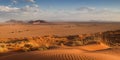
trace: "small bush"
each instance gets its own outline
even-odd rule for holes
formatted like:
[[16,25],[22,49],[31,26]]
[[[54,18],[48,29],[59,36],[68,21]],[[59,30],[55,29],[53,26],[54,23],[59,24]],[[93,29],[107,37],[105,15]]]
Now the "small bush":
[[37,49],[40,50],[48,50],[49,46],[46,44],[47,45],[42,45]]
[[72,41],[70,42],[69,42],[65,45],[72,46],[80,46],[84,45],[83,41]]
[[25,44],[21,49],[21,51],[27,52],[36,50],[38,49],[31,44]]
[[0,48],[0,53],[8,52],[8,48],[7,48],[3,47],[5,48],[1,47]]
[[80,40],[80,39],[79,35],[71,35],[66,37],[68,38],[66,39],[74,41],[75,40]]
[[56,45],[52,46],[49,46],[48,49],[54,49],[58,48],[58,46],[54,46]]
[[42,50],[48,50],[48,48],[46,47],[41,47],[36,50],[44,51]]
[[20,51],[26,52],[30,51],[30,48],[23,47]]
[[76,41],[74,42],[76,46],[80,46],[84,45],[83,41]]
[[32,48],[33,46],[30,44],[25,44],[24,47],[28,48]]

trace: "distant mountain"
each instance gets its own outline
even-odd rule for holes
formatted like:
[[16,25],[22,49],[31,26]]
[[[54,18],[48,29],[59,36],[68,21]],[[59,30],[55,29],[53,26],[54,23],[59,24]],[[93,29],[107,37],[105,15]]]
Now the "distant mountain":
[[99,20],[89,20],[89,22],[105,22],[107,21]]
[[10,24],[36,24],[47,23],[46,21],[42,20],[34,20],[28,21],[24,21],[12,19],[10,20],[5,22],[5,23]]
[[11,19],[11,20],[5,22],[5,23],[14,24],[19,24],[26,23],[24,21]]
[[45,20],[33,20],[35,21],[31,20],[33,21],[28,21],[29,24],[36,24],[47,23]]
[[113,22],[115,21],[111,21],[101,20],[89,20],[89,22]]

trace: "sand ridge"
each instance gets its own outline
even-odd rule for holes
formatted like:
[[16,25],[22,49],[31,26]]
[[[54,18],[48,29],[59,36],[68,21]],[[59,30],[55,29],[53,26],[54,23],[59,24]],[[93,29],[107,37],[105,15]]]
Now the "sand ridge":
[[119,58],[114,56],[105,54],[91,53],[86,53],[76,49],[56,49],[58,50],[53,50],[41,51],[27,52],[25,53],[15,54],[7,56],[0,57],[0,60],[119,60]]

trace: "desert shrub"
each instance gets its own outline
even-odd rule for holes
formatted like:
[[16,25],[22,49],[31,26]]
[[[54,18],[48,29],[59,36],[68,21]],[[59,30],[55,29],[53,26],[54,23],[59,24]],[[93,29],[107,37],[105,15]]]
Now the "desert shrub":
[[1,44],[0,46],[1,48],[5,48],[7,46],[5,44]]
[[120,30],[115,30],[117,31],[111,31],[103,32],[102,38],[103,38],[102,42],[107,45],[112,46],[110,47],[120,46]]
[[33,47],[31,44],[26,44],[23,46],[29,48]]
[[43,45],[39,47],[36,49],[41,51],[45,50],[54,49],[58,48],[58,46],[54,45],[49,46]]
[[32,45],[34,44],[25,44],[20,51],[26,52],[39,50],[41,51],[44,50],[48,50],[49,46],[45,45],[37,46]]
[[6,44],[2,43],[0,45],[0,53],[7,52],[8,51],[8,47],[7,49]]
[[84,45],[83,41],[70,41],[68,42],[64,45],[71,46],[80,46]]
[[98,44],[99,42],[100,41],[91,40],[89,41],[84,42],[84,45],[93,44]]
[[50,49],[50,46],[52,48],[50,45],[46,44],[42,45],[37,49],[40,50],[46,50]]
[[28,52],[29,50],[29,48],[22,47],[20,50],[17,51]]
[[84,42],[82,41],[76,41],[74,42],[76,46],[80,46],[84,45]]
[[26,38],[21,39],[15,38],[14,39],[10,39],[4,43],[19,43],[24,42],[28,42],[30,41]]
[[16,32],[12,32],[10,33],[14,33]]
[[8,48],[2,47],[0,47],[0,53],[8,52]]
[[46,47],[38,47],[40,48],[36,49],[40,51],[47,50],[49,49]]
[[65,44],[65,45],[70,46],[81,46],[89,44],[94,44],[99,42],[96,40],[95,39],[99,37],[96,37],[92,34],[87,34],[89,35],[86,34],[84,35],[82,36],[84,37],[79,37],[78,35],[70,36],[66,37],[68,38],[68,42],[66,43]]
[[80,39],[79,35],[71,35],[66,37],[68,38],[66,39],[71,40],[80,40]]
[[73,42],[74,41],[69,41],[67,42],[63,45],[72,46]]
[[64,43],[65,41],[60,40],[58,41],[57,39],[56,44],[56,45],[60,45]]
[[21,49],[20,51],[22,51],[26,52],[36,50],[35,47],[34,48],[32,44],[24,44],[24,45]]

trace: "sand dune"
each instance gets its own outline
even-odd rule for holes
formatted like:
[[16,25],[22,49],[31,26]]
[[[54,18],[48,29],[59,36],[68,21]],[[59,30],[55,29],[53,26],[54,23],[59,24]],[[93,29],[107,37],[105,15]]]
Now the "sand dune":
[[86,53],[76,49],[68,49],[70,50],[66,49],[62,49],[62,51],[60,48],[59,50],[55,50],[41,51],[29,52],[25,53],[15,54],[7,56],[0,57],[0,60],[119,60],[120,58],[110,55],[105,54],[91,53]]
[[[83,41],[76,38],[75,38],[76,40],[75,41],[71,40],[68,39],[68,37],[64,37],[64,35],[78,35],[78,36],[82,34],[88,34],[106,31],[116,30],[120,28],[119,24],[87,24],[89,23],[85,24],[80,23],[82,24],[64,24],[46,25],[4,25],[0,26],[0,39],[1,43],[5,43],[6,44],[1,44],[2,47],[5,48],[9,47],[10,51],[9,50],[5,53],[0,53],[0,60],[120,60],[120,53],[119,51],[120,49],[112,49],[109,45],[105,44],[102,44],[101,40],[96,40],[101,42],[98,42],[90,44],[83,44]],[[53,49],[49,49],[42,51],[38,51],[39,49],[36,51],[37,50],[32,51],[32,49],[34,46],[40,49],[42,45],[44,47],[41,48],[44,48],[48,48],[49,44],[50,46],[54,45],[60,48]],[[29,48],[31,51],[32,52],[26,51],[22,52],[14,51],[14,48],[12,52],[11,50],[13,49],[10,49],[15,47],[15,45],[18,49],[18,45],[21,48]],[[86,40],[83,36],[82,38],[84,38],[85,42],[88,42],[88,40],[90,40],[89,42],[93,41],[94,42],[92,39],[86,36]],[[9,45],[8,42],[1,42],[4,41],[9,41],[9,39],[13,40],[14,43],[13,44],[12,45],[10,41]],[[62,34],[63,38],[59,37],[54,38],[50,36],[52,35],[61,36]],[[41,44],[41,46],[39,48],[36,44],[35,46],[36,43],[40,44]],[[113,44],[117,42],[118,42],[117,46],[119,44],[118,40],[116,40]],[[26,38],[29,40],[22,39],[21,41],[21,38]],[[107,42],[110,41],[108,42],[113,43],[111,41],[107,40]],[[47,36],[48,34],[48,37],[40,37],[43,36]],[[118,38],[119,40],[119,34],[117,34]],[[32,42],[31,45],[26,43],[29,43]],[[18,42],[15,42],[14,41],[14,38],[16,41]],[[67,45],[68,41],[70,44]],[[76,45],[79,43],[79,46]],[[28,38],[26,37],[30,37],[30,39]],[[36,41],[38,42],[35,43],[35,41]],[[43,45],[42,44],[45,44],[45,46]],[[19,39],[20,37],[20,41]],[[63,43],[64,41],[64,45]],[[34,38],[35,37],[37,38]],[[29,47],[26,47],[27,46]],[[32,45],[32,48],[31,47]]]
[[[72,24],[70,23],[66,24],[68,23],[64,24],[60,24],[50,25],[6,25],[0,26],[0,38],[12,38],[27,37],[39,36],[48,35],[76,35],[89,33],[93,33],[106,31],[111,30],[115,30],[120,28],[120,24],[113,23],[109,24],[105,23],[106,24],[102,23],[104,24],[96,23],[76,23],[78,24],[74,23]],[[8,29],[9,27],[9,31]]]
[[93,44],[89,45],[79,47],[81,48],[88,51],[96,51],[100,50],[109,49],[110,47],[104,44]]

